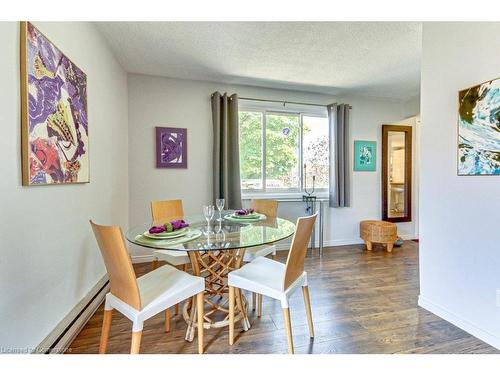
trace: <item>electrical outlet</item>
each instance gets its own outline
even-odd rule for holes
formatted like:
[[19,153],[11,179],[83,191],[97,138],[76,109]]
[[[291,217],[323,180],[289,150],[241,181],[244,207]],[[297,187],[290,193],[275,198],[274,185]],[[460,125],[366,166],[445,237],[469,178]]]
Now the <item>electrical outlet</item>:
[[500,307],[500,289],[497,289],[496,292],[496,306],[499,307]]

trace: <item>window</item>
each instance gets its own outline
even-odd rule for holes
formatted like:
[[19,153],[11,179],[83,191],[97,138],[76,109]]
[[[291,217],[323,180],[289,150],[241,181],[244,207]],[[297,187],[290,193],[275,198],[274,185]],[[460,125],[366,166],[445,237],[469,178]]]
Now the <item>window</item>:
[[266,118],[265,141],[265,174],[264,178],[266,190],[291,190],[298,189],[300,185],[299,150],[300,117],[295,114],[287,114],[267,113]]
[[306,181],[312,181],[312,177],[315,176],[315,187],[318,189],[328,190],[329,184],[329,131],[327,118],[321,117],[303,116],[303,163],[307,166],[306,171]]
[[307,111],[276,108],[270,107],[262,108],[250,105],[240,105],[239,116],[240,171],[241,177],[241,185],[243,193],[302,193],[306,182],[308,188],[312,188],[312,179],[315,175],[315,193],[328,190],[329,170],[329,160],[328,123],[325,110]]

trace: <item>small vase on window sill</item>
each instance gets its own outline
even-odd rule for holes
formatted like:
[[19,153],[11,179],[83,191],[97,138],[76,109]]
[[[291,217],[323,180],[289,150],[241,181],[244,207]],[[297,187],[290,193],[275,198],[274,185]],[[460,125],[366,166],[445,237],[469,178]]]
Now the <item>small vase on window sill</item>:
[[312,190],[310,191],[308,191],[307,184],[307,167],[305,163],[304,165],[304,191],[307,195],[307,197],[311,198],[315,190],[315,175],[312,176]]

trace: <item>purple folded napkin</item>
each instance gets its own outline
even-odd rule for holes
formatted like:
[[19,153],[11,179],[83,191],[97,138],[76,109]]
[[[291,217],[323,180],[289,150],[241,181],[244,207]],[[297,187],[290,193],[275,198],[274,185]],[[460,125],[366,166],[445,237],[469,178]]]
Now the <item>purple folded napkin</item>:
[[163,226],[154,226],[149,229],[149,233],[152,234],[157,234],[165,232],[171,232],[182,229],[189,226],[190,225],[183,220],[181,219],[177,220],[165,223]]
[[149,231],[150,234],[156,234],[161,233],[166,231],[166,228],[163,226],[154,226],[150,228]]
[[173,231],[177,230],[182,229],[189,226],[190,225],[183,220],[181,219],[179,220],[175,220],[171,222],[172,227]]
[[237,216],[244,216],[250,214],[252,214],[255,210],[252,208],[248,208],[250,209],[242,209],[236,210],[234,214]]

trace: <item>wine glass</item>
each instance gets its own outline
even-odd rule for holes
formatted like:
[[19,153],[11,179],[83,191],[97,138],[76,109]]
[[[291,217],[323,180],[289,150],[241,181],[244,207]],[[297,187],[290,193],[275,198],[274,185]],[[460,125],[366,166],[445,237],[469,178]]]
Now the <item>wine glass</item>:
[[225,201],[222,197],[222,199],[217,199],[216,201],[216,205],[219,212],[219,218],[217,220],[218,222],[222,222],[222,211],[224,207],[225,203]]
[[225,240],[225,233],[223,229],[222,228],[222,222],[221,220],[218,224],[217,229],[215,236],[216,241],[220,243],[219,244],[224,242]]
[[212,205],[205,205],[207,206],[203,206],[203,210],[204,216],[207,221],[207,227],[210,228],[210,222],[214,215],[214,206]]

